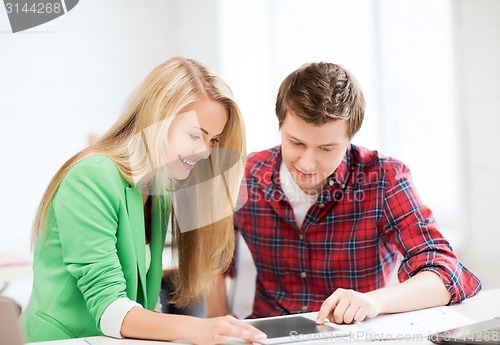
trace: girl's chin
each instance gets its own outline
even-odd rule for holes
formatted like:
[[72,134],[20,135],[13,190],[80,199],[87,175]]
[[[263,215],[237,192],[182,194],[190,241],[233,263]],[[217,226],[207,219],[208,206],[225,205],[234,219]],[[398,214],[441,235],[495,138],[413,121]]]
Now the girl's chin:
[[170,178],[176,180],[180,180],[178,181],[184,180],[188,178],[190,174],[192,169],[188,169],[184,168],[181,164],[171,164],[169,165],[164,167],[164,173]]
[[182,171],[170,172],[170,176],[175,179],[178,180],[184,180],[188,178],[190,174],[191,171],[189,170],[187,171]]

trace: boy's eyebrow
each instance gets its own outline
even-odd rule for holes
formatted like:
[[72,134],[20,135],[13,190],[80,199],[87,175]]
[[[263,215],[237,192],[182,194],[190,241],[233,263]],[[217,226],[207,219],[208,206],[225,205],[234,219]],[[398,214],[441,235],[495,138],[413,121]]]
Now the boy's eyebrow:
[[[339,144],[337,143],[331,143],[327,144],[324,144],[318,145],[319,147],[334,146],[339,146]],[[297,138],[290,134],[287,134],[287,135],[289,138],[290,139],[301,142],[303,142],[303,141]]]

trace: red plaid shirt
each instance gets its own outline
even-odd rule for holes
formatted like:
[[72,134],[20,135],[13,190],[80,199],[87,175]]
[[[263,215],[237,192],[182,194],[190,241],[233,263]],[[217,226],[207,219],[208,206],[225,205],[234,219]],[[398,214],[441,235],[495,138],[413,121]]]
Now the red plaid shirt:
[[[439,275],[452,295],[451,303],[459,302],[478,293],[482,287],[480,281],[460,263],[447,241],[440,232],[430,210],[421,202],[412,182],[410,171],[399,161],[379,155],[376,151],[371,151],[352,145],[348,150],[341,164],[327,181],[315,204],[309,209],[301,228],[297,226],[292,208],[279,183],[279,168],[282,160],[280,146],[250,155],[246,168],[240,201],[243,205],[236,214],[235,223],[236,230],[241,232],[252,254],[257,270],[256,293],[251,317],[263,317],[304,312],[317,311],[325,299],[339,287],[364,292],[385,287],[397,262],[398,252],[403,256],[398,272],[399,281],[403,281],[424,270],[433,271]],[[245,190],[249,199],[242,198]]]

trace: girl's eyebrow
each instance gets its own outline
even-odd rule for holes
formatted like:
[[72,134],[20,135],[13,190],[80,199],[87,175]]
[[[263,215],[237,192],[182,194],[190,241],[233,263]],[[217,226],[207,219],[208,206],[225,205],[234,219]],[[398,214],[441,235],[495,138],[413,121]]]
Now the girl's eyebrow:
[[207,135],[208,135],[208,131],[207,131],[204,129],[200,127],[193,126],[189,126],[189,127],[198,129],[205,133]]
[[[198,129],[200,130],[207,135],[209,135],[208,131],[207,131],[204,129],[200,127],[193,126],[189,126],[189,127]],[[214,137],[222,135],[222,131],[221,133],[214,135]]]

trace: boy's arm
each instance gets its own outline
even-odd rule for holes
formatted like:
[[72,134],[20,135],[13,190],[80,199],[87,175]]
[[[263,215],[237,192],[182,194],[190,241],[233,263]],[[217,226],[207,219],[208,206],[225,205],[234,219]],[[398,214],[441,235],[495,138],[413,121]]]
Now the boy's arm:
[[440,276],[431,271],[423,271],[401,283],[367,293],[374,297],[379,303],[381,313],[389,313],[402,312],[438,306],[446,305],[450,302],[451,294],[446,287]]
[[410,279],[423,271],[430,271],[438,275],[446,288],[451,294],[450,304],[458,303],[465,299],[475,295],[481,290],[481,284],[478,278],[473,274],[461,263],[448,242],[440,232],[431,210],[422,203],[413,183],[409,169],[400,162],[391,169],[387,169],[386,178],[388,182],[388,188],[384,196],[384,215],[380,230],[384,239],[388,245],[394,248],[404,256],[398,271],[399,281],[405,281]]
[[317,322],[322,323],[326,317],[336,322],[345,323],[362,320],[368,317],[373,317],[381,313],[401,312],[438,306],[458,302],[477,293],[481,287],[479,280],[462,265],[446,240],[439,231],[430,210],[422,203],[413,185],[410,172],[402,163],[393,163],[385,168],[385,179],[387,183],[387,190],[384,196],[384,216],[379,228],[385,242],[405,256],[398,272],[398,278],[403,283],[365,293],[361,293],[353,290],[338,289],[323,303]]
[[207,318],[227,315],[229,312],[227,303],[226,280],[226,276],[222,274],[216,277],[212,287],[209,292],[205,294],[206,314]]
[[337,289],[322,305],[317,318],[317,323],[323,324],[326,317],[332,322],[341,323],[350,323],[354,321],[359,321],[376,316],[383,313],[395,313],[415,310],[444,305],[448,304],[451,298],[451,294],[447,289],[440,276],[430,271],[422,271],[402,283],[372,291],[367,293],[361,293],[353,290]]

